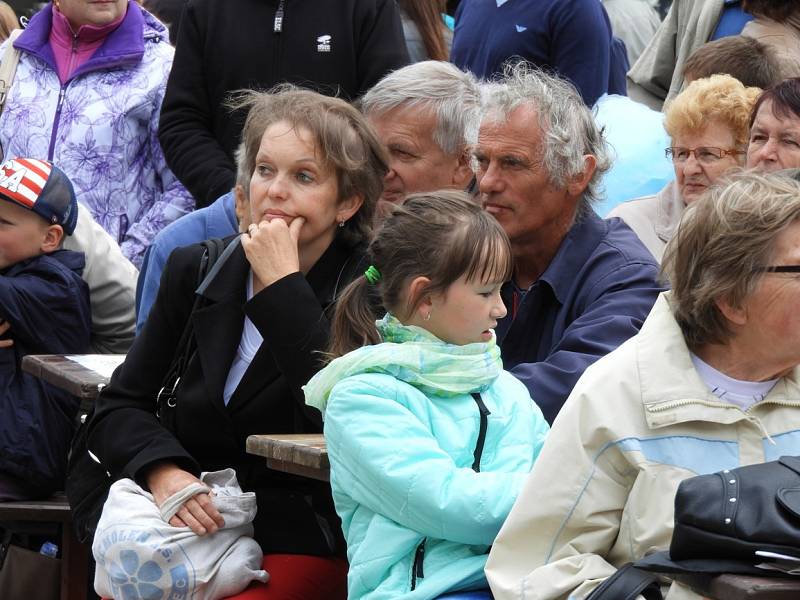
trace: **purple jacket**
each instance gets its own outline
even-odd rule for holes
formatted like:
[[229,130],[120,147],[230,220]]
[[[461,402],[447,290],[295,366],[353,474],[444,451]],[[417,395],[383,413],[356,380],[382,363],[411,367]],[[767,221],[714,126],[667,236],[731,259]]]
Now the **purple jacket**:
[[111,236],[119,242],[126,257],[139,267],[145,250],[157,232],[194,208],[193,198],[167,167],[157,137],[159,113],[173,54],[164,25],[133,2],[129,2],[127,13],[121,24],[86,63],[80,66],[63,86],[59,82],[53,52],[48,40],[53,14],[50,4],[32,18],[28,27],[14,44],[22,53],[6,106],[0,118],[0,140],[4,157],[25,156],[48,159],[65,171],[73,182],[78,199]]

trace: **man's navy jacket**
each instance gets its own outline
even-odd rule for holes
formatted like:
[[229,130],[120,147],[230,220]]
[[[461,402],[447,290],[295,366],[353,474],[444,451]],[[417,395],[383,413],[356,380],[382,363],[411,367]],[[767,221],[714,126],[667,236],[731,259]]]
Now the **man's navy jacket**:
[[527,291],[521,291],[511,282],[504,284],[502,295],[509,312],[498,324],[496,331],[505,368],[525,383],[534,401],[539,405],[548,421],[552,422],[577,381],[587,367],[637,333],[660,292],[666,289],[658,280],[659,265],[632,230],[619,219],[604,220],[592,212],[572,226],[547,269]]

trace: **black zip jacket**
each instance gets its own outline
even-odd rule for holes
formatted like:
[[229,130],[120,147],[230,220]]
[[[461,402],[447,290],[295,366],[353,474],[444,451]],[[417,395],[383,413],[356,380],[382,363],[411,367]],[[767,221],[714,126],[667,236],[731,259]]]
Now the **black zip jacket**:
[[233,187],[235,178],[234,150],[238,144],[245,115],[241,111],[233,113],[222,106],[231,92],[245,88],[268,89],[281,82],[289,82],[350,100],[362,94],[387,73],[409,63],[399,13],[393,0],[189,0],[182,17],[174,61],[162,106],[159,137],[168,165],[195,198],[198,207],[207,206]]

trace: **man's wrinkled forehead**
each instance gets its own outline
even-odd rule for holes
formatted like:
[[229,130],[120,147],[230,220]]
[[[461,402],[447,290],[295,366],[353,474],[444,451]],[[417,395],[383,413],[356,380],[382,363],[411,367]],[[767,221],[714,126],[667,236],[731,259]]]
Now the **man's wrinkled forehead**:
[[488,146],[508,146],[523,147],[538,153],[541,149],[542,135],[542,129],[536,109],[530,104],[521,104],[509,112],[501,111],[485,112],[479,130],[477,143],[475,147],[476,152]]

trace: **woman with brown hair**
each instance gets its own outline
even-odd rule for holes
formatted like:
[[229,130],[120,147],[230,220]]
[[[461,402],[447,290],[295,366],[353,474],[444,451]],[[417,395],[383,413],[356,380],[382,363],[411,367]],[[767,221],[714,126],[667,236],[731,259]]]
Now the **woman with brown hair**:
[[[246,597],[253,599],[345,599],[346,593],[344,546],[328,485],[267,469],[262,460],[245,452],[245,440],[250,434],[322,432],[321,413],[305,405],[301,387],[322,366],[320,353],[328,346],[328,313],[337,295],[364,267],[360,264],[386,167],[383,148],[363,116],[345,101],[288,86],[274,93],[247,92],[240,105],[249,109],[243,132],[244,166],[250,177],[245,209],[250,223],[246,233],[225,239],[226,248],[240,244],[218,260],[216,275],[201,293],[203,306],[193,311],[204,246],[198,244],[174,250],[165,266],[158,295],[143,329],[98,401],[88,431],[88,447],[114,479],[132,478],[150,492],[159,507],[197,481],[201,472],[233,467],[243,490],[256,492],[258,508],[253,535],[265,554],[263,566],[271,580]],[[155,414],[155,400],[172,363],[184,329],[191,319],[196,350],[188,355],[174,394],[173,425],[166,428]],[[208,493],[199,492],[184,502],[168,524],[198,535],[210,534],[225,526]]]
[[445,10],[445,0],[399,0],[398,4],[400,11],[406,44],[411,62],[419,62],[425,60],[431,60],[448,61],[452,39],[452,33],[443,20],[442,15]]
[[791,168],[800,168],[800,78],[790,78],[763,92],[754,105],[750,120],[750,138],[747,150],[747,167],[767,171],[774,171]]

